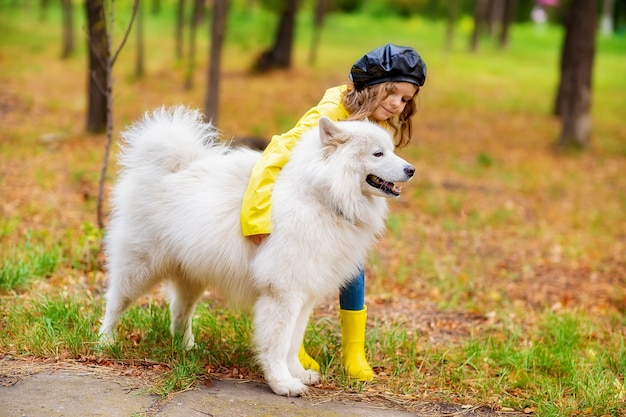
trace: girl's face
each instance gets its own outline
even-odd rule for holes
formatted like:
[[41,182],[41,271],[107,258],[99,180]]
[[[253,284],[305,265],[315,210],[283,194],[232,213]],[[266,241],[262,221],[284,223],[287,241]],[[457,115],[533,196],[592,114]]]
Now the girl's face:
[[412,100],[418,90],[417,86],[408,82],[395,82],[392,90],[389,94],[377,107],[372,114],[372,118],[378,121],[385,121],[402,113],[407,103]]

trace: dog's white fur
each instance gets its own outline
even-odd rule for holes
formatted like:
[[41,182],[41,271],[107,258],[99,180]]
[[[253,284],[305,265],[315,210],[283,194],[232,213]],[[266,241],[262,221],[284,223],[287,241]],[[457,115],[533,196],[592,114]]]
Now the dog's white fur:
[[290,159],[276,180],[272,198],[273,233],[258,247],[242,235],[240,217],[242,198],[253,166],[260,156],[259,152],[241,148],[233,148],[217,143],[218,133],[212,125],[203,123],[199,112],[180,107],[150,113],[123,133],[124,142],[119,161],[122,168],[112,196],[113,212],[105,238],[108,276],[107,306],[100,333],[103,341],[111,341],[121,315],[131,303],[159,282],[166,280],[171,283],[171,332],[182,336],[187,348],[194,345],[191,322],[196,303],[209,285],[215,288],[240,307],[252,307],[255,345],[265,378],[276,395],[298,396],[306,391],[306,385],[319,382],[318,372],[303,369],[298,359],[298,352],[311,311],[318,301],[336,291],[354,276],[378,236],[384,231],[389,195],[364,181],[369,173],[391,182],[409,180],[415,170],[408,163],[393,153],[393,141],[387,131],[369,122],[333,122],[326,118],[320,120],[319,127],[305,134],[295,147]]

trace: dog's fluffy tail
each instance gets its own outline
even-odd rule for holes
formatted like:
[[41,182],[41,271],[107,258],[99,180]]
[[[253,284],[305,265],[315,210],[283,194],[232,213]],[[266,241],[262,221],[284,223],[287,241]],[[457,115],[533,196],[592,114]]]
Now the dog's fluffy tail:
[[147,165],[168,172],[175,172],[186,167],[193,161],[200,157],[207,148],[222,146],[217,141],[219,134],[218,130],[211,124],[203,121],[203,117],[199,111],[182,106],[176,106],[168,109],[163,107],[152,112],[145,113],[142,119],[132,125],[122,133],[123,144],[118,162],[125,169],[139,168]]

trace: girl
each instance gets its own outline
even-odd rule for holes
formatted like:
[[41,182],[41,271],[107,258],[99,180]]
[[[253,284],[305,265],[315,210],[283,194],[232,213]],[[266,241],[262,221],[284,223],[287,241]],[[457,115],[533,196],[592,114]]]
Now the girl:
[[[333,120],[369,120],[391,130],[396,138],[396,146],[402,147],[407,145],[411,138],[411,119],[415,111],[415,99],[426,78],[426,65],[420,56],[413,48],[387,44],[367,53],[353,65],[350,74],[352,85],[343,85],[328,89],[320,102],[306,113],[291,130],[281,135],[274,136],[254,168],[242,203],[241,220],[244,237],[248,235],[257,246],[272,231],[271,216],[271,195],[275,179],[288,160],[293,147],[305,131],[316,126],[321,116],[326,116]],[[367,311],[364,301],[364,291],[365,279],[363,269],[340,293],[340,319],[342,335],[342,363],[350,377],[364,381],[373,380],[373,371],[366,359],[364,346]],[[319,371],[319,364],[307,354],[302,345],[298,356],[304,368]]]

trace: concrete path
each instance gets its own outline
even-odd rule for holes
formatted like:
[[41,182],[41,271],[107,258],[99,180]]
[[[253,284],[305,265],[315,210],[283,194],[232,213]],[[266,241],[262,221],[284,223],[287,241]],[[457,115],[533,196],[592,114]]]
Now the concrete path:
[[289,398],[277,396],[264,383],[235,380],[213,380],[210,386],[202,386],[164,398],[151,394],[148,389],[151,385],[146,379],[116,374],[104,368],[93,369],[86,367],[75,366],[52,369],[22,369],[17,372],[5,368],[0,374],[0,417],[87,417],[91,416],[126,417],[314,417],[440,417],[445,416],[466,417],[523,416],[522,413],[498,412],[488,409],[436,403],[426,403],[418,408],[419,414],[378,407],[375,403],[351,401],[348,396],[331,401],[326,398],[317,402],[312,398]]
[[177,394],[167,400],[151,394],[143,387],[138,387],[133,378],[101,379],[92,373],[75,370],[65,370],[47,371],[28,376],[9,386],[0,386],[0,417],[76,417],[99,416],[116,417],[145,416],[172,417],[241,417],[254,416],[291,417],[308,416],[331,417],[406,417],[414,414],[359,405],[345,405],[330,403],[315,404],[302,398],[287,398],[274,395],[266,385],[260,383],[233,381],[214,381],[211,387],[202,387]]

